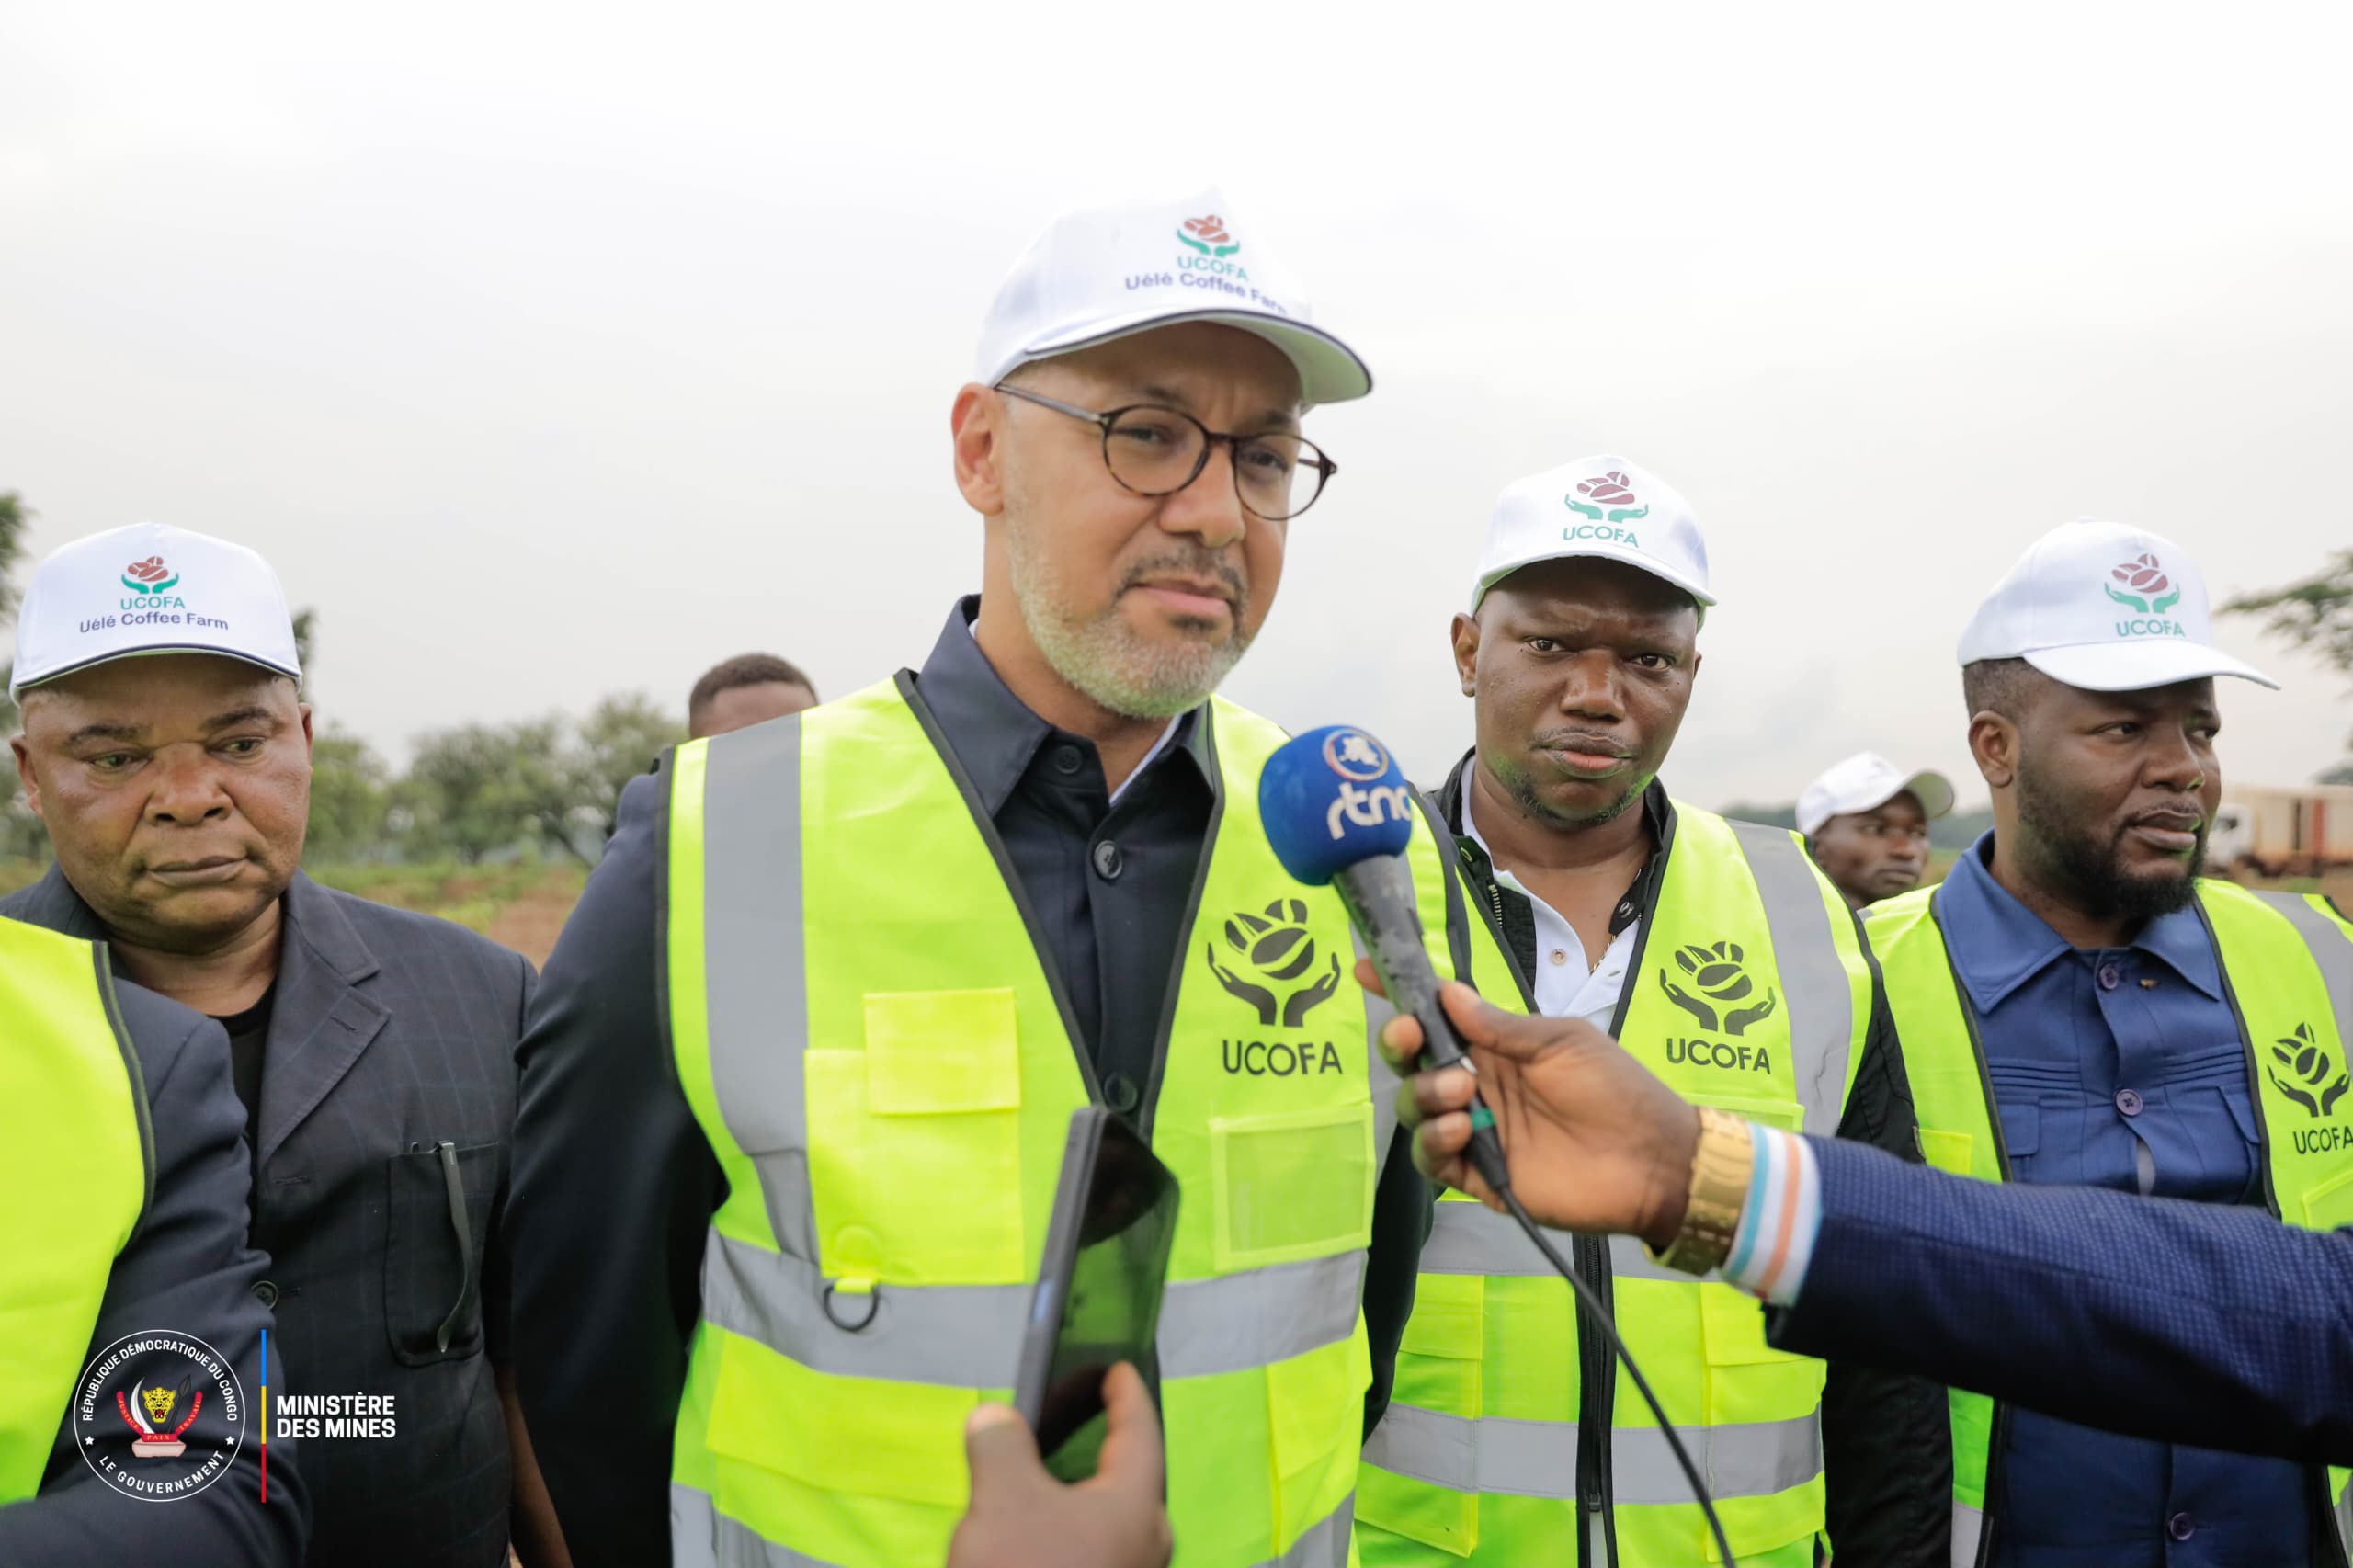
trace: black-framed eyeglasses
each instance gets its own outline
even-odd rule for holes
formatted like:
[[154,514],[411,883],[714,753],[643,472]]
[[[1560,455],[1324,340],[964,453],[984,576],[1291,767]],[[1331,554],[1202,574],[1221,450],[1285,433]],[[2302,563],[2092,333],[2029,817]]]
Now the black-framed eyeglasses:
[[1115,481],[1133,494],[1153,497],[1184,490],[1204,472],[1213,445],[1229,446],[1237,497],[1248,512],[1269,522],[1297,517],[1312,506],[1338,468],[1316,445],[1293,432],[1279,431],[1247,436],[1211,431],[1196,418],[1178,410],[1150,404],[1129,405],[1098,414],[1011,385],[998,384],[995,391],[1099,426],[1103,458]]

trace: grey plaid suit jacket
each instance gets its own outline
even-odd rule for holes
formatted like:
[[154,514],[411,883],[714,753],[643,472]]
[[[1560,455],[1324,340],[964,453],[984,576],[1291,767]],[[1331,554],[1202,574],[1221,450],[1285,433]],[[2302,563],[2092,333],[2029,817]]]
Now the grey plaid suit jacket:
[[[452,924],[326,890],[298,872],[285,897],[285,928],[262,1077],[251,1244],[271,1259],[254,1293],[273,1308],[271,1420],[288,1395],[365,1393],[393,1396],[392,1437],[306,1439],[301,1457],[315,1523],[308,1562],[353,1568],[381,1564],[489,1568],[504,1562],[508,1534],[509,1449],[493,1368],[506,1365],[506,1267],[503,1228],[517,1084],[514,1052],[536,977],[526,960]],[[0,915],[95,940],[106,938],[97,918],[54,866],[42,881],[0,902]]]

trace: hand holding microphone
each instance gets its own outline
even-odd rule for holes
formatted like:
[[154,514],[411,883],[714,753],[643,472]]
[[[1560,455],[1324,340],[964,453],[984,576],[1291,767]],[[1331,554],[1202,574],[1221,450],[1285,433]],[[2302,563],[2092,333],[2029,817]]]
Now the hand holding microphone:
[[[1417,1040],[1433,1065],[1475,1073],[1438,999],[1439,982],[1428,957],[1406,855],[1418,809],[1413,790],[1387,749],[1363,730],[1333,725],[1297,736],[1273,754],[1260,778],[1259,806],[1267,835],[1279,860],[1295,878],[1311,886],[1331,885],[1339,893],[1388,1000],[1419,1027]],[[1494,1194],[1506,1192],[1511,1180],[1491,1114],[1474,1096],[1468,1105],[1468,1157]]]
[[1517,1174],[1516,1195],[1537,1222],[1559,1230],[1635,1235],[1664,1250],[1682,1225],[1699,1128],[1698,1112],[1598,1029],[1581,1020],[1513,1016],[1486,1003],[1467,986],[1447,983],[1440,999],[1477,1066],[1477,1076],[1424,1062],[1419,1025],[1410,1017],[1393,1018],[1379,1037],[1383,1054],[1406,1080],[1399,1092],[1400,1124],[1415,1130],[1414,1158],[1423,1173],[1507,1213],[1508,1206],[1471,1163],[1473,1108],[1490,1108]]
[[1360,980],[1400,1009],[1379,1037],[1384,1056],[1407,1080],[1399,1092],[1399,1121],[1415,1130],[1415,1160],[1424,1173],[1506,1212],[1513,1175],[1504,1161],[1506,1142],[1518,1170],[1519,1197],[1539,1222],[1556,1228],[1642,1234],[1664,1244],[1680,1225],[1697,1125],[1696,1112],[1600,1031],[1579,1020],[1518,1017],[1481,1000],[1469,986],[1439,981],[1429,960],[1406,858],[1416,805],[1385,746],[1358,729],[1334,726],[1300,735],[1276,753],[1262,774],[1259,802],[1269,839],[1286,868],[1303,882],[1336,887],[1371,957],[1358,966]]

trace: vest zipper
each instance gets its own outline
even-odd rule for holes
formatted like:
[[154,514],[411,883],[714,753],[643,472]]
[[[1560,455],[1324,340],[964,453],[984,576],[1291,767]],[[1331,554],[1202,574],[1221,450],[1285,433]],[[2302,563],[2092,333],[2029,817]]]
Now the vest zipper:
[[[1578,1561],[1582,1568],[1616,1568],[1616,1550],[1608,1512],[1615,1369],[1613,1355],[1604,1335],[1586,1332],[1582,1305],[1572,1290],[1569,1308],[1578,1346],[1579,1381],[1577,1487],[1579,1503]],[[1607,1239],[1577,1234],[1571,1246],[1571,1265],[1606,1312],[1615,1312]],[[1509,950],[1500,884],[1490,877],[1486,888],[1498,942]],[[1595,1562],[1597,1532],[1603,1560]]]
[[1996,1402],[1994,1406],[1988,1430],[1988,1454],[1983,1502],[1981,1538],[1974,1562],[1976,1568],[1984,1568],[1993,1562],[1996,1534],[2000,1527],[1995,1506],[2005,1474],[2004,1456],[2010,1420],[2008,1405]]
[[[1614,1407],[1615,1367],[1613,1355],[1604,1335],[1585,1332],[1584,1310],[1574,1290],[1570,1291],[1571,1325],[1578,1345],[1579,1381],[1577,1486],[1579,1507],[1577,1560],[1582,1568],[1616,1568],[1617,1555],[1609,1512],[1611,1445],[1609,1437]],[[1578,1235],[1572,1237],[1571,1266],[1592,1292],[1605,1313],[1615,1313],[1607,1238]],[[1496,942],[1507,955],[1510,948],[1499,881],[1491,876],[1485,882]],[[1531,980],[1525,999],[1531,1013],[1536,1011]],[[1602,1561],[1595,1561],[1597,1534]]]
[[[1583,1527],[1580,1531],[1580,1561],[1584,1568],[1616,1568],[1614,1532],[1608,1518],[1612,1447],[1610,1438],[1614,1410],[1615,1368],[1613,1355],[1604,1335],[1586,1331],[1583,1310],[1572,1292],[1571,1311],[1577,1335],[1580,1382],[1577,1484]],[[1594,1294],[1603,1312],[1614,1315],[1614,1298],[1606,1238],[1580,1235],[1573,1238],[1572,1266]],[[1593,1562],[1591,1546],[1597,1522],[1607,1561]]]

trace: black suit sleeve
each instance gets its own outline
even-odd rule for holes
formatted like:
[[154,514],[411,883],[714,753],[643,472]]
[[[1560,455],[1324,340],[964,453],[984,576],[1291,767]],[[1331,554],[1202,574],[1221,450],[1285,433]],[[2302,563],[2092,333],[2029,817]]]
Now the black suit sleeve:
[[164,1562],[296,1568],[308,1543],[309,1516],[291,1440],[270,1443],[269,1502],[262,1504],[258,1446],[261,1335],[273,1318],[251,1292],[267,1261],[246,1245],[251,1176],[243,1107],[233,1088],[228,1042],[219,1025],[133,985],[118,985],[118,1004],[144,1081],[153,1140],[154,1196],[133,1237],[115,1259],[87,1355],[142,1330],[170,1329],[200,1339],[233,1364],[246,1401],[246,1449],[203,1490],[166,1502],[131,1498],[102,1482],[80,1455],[69,1409],[37,1496],[0,1509],[0,1561],[12,1568],[91,1568],[95,1564]]
[[1784,1350],[1836,1355],[1927,1376],[2070,1421],[2150,1438],[2315,1462],[2353,1463],[2353,1231],[2293,1231],[2258,1210],[2188,1202],[2099,1189],[1988,1184],[1897,1165],[1873,1151],[1816,1142],[1824,1220],[1794,1307],[1768,1312],[1768,1337]]
[[[1949,1400],[1941,1384],[1834,1358],[1829,1363],[1823,1411],[1828,1530],[1835,1553],[1840,1560],[1896,1568],[1946,1568],[1950,1555],[1951,1456]],[[1840,1138],[1870,1144],[1907,1160],[1916,1160],[1916,1116],[1891,1012],[1874,972],[1874,1006],[1864,1051],[1839,1129]]]
[[548,963],[517,1056],[521,1070],[512,1201],[513,1352],[525,1418],[575,1564],[636,1567],[668,1561],[668,1483],[673,1431],[699,1296],[699,1269],[709,1221],[723,1193],[722,1176],[678,1087],[658,1002],[656,890],[665,780],[654,775],[634,780],[623,793],[617,831]]
[[[485,1353],[494,1368],[503,1373],[511,1371],[512,1252],[511,1206],[514,1172],[511,1156],[507,1181],[497,1196],[485,1244],[482,1290]],[[528,960],[515,956],[515,1040],[520,1041],[537,987],[538,974]]]

